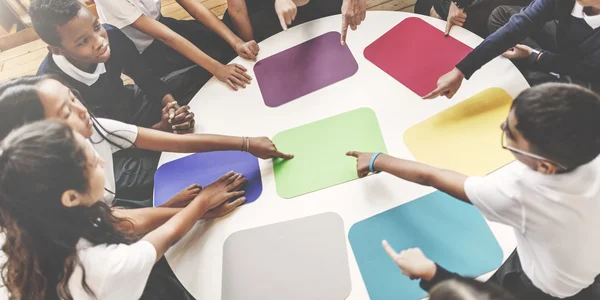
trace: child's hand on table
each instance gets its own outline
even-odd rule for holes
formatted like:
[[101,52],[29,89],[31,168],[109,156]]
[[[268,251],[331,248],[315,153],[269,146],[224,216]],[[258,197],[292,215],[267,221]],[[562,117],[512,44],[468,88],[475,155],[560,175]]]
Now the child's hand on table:
[[165,203],[161,205],[161,207],[180,208],[186,207],[202,190],[202,186],[198,184],[193,184],[178,193]]
[[193,201],[207,201],[208,207],[209,210],[217,208],[225,202],[236,197],[240,197],[238,200],[245,201],[245,197],[242,197],[245,191],[240,189],[247,183],[247,179],[241,174],[238,174],[230,171],[216,181],[204,187]]
[[357,160],[356,164],[357,166],[357,174],[359,178],[362,178],[367,176],[370,172],[369,165],[370,165],[370,161],[374,153],[368,152],[367,152],[350,151],[346,153],[347,156],[351,156],[356,158]]
[[346,42],[346,38],[348,29],[349,26],[352,30],[356,30],[359,25],[365,20],[366,16],[366,7],[365,0],[344,0],[341,8],[342,18],[341,43],[343,46]]
[[202,218],[205,219],[212,219],[222,217],[230,213],[245,202],[247,198],[243,197],[241,197],[233,201],[226,201],[221,204],[215,208],[212,209],[205,213]]
[[456,25],[461,27],[464,26],[467,16],[463,9],[457,7],[455,3],[451,1],[450,7],[448,15],[446,28],[445,33],[446,36],[448,36],[452,27],[452,26]]
[[246,150],[256,157],[263,159],[277,158],[286,159],[290,159],[294,157],[292,154],[286,154],[281,152],[277,150],[277,148],[273,142],[269,138],[265,137],[257,137],[253,138],[249,138],[249,149]]
[[245,86],[251,82],[252,78],[247,73],[247,69],[241,65],[233,63],[235,64],[223,65],[213,74],[218,79],[223,82],[227,83],[233,90],[237,91],[239,87],[245,88]]
[[400,268],[403,274],[407,275],[412,279],[418,279],[431,280],[435,276],[437,269],[435,263],[425,256],[420,248],[413,248],[401,251],[400,253],[396,253],[394,249],[390,246],[388,242],[384,240],[382,243],[384,249],[392,259]]
[[260,49],[257,43],[253,40],[252,40],[248,42],[244,42],[240,40],[240,42],[239,43],[235,45],[234,49],[239,56],[243,58],[255,61]]
[[449,100],[454,96],[460,87],[464,78],[464,76],[460,70],[456,68],[442,76],[438,79],[437,88],[428,94],[423,97],[423,99],[431,99],[435,98],[439,96],[446,96]]
[[274,7],[282,28],[285,32],[288,28],[287,26],[291,25],[295,18],[297,13],[297,7],[295,3],[291,0],[275,0]]

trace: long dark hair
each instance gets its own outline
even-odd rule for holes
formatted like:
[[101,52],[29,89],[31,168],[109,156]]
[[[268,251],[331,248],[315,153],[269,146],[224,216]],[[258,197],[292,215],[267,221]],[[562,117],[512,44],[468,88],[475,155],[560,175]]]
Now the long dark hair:
[[[113,216],[108,205],[100,201],[89,207],[64,207],[61,201],[62,194],[68,190],[76,190],[84,193],[88,191],[88,166],[84,151],[76,143],[72,129],[58,121],[47,120],[29,124],[11,132],[0,144],[0,230],[6,237],[2,250],[8,258],[0,267],[0,273],[12,299],[73,299],[68,288],[68,281],[76,266],[80,265],[75,246],[82,238],[94,245],[101,244],[132,243],[137,238],[119,229],[119,223],[128,221]],[[85,282],[85,269],[83,269],[82,286],[91,295],[95,294]]]

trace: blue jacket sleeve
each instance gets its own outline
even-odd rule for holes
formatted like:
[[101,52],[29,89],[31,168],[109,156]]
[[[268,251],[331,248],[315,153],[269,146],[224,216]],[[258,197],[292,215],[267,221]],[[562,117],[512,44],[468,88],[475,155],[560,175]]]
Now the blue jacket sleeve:
[[600,49],[584,57],[577,57],[571,54],[561,53],[555,53],[547,51],[544,51],[536,63],[537,69],[544,71],[557,73],[563,75],[569,75],[578,77],[589,80],[598,80],[600,77]]
[[436,265],[436,269],[437,267],[436,273],[432,279],[428,281],[429,280],[421,280],[420,285],[420,287],[424,290],[428,292],[436,285],[441,282],[450,279],[456,278],[460,278],[463,277],[455,273],[450,272],[445,269],[437,264]]
[[512,16],[507,24],[494,33],[489,36],[460,62],[456,66],[465,76],[468,80],[475,71],[496,57],[525,39],[535,31],[542,27],[549,21],[555,19],[555,2],[560,0],[536,0],[518,14]]

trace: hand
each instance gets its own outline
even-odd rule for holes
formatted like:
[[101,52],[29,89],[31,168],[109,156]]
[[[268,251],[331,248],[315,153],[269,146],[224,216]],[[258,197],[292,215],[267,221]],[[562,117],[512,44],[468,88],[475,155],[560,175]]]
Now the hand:
[[228,84],[233,90],[237,91],[239,87],[245,88],[246,84],[249,84],[252,79],[247,73],[247,69],[239,64],[231,64],[229,65],[224,65],[214,74],[219,80]]
[[463,9],[458,8],[455,3],[452,0],[451,2],[448,15],[446,28],[445,32],[445,36],[448,36],[453,25],[456,25],[461,27],[464,26],[467,16]]
[[265,137],[259,137],[255,138],[249,138],[249,147],[248,152],[255,156],[262,159],[279,158],[286,159],[290,159],[294,157],[292,154],[285,154],[278,151],[275,145],[269,138]]
[[259,48],[258,44],[253,40],[252,41],[246,42],[241,41],[234,46],[234,48],[236,52],[240,57],[251,60],[255,61],[260,49]]
[[369,166],[370,164],[370,160],[372,157],[374,153],[368,152],[367,152],[350,151],[346,153],[347,156],[351,156],[356,158],[357,160],[357,174],[359,178],[362,178],[367,176],[370,172]]
[[178,104],[175,104],[174,108],[169,108],[169,124],[171,124],[171,128],[174,134],[184,134],[193,132],[195,123],[194,117],[194,113],[189,111],[190,107],[186,105],[180,108]]
[[206,212],[202,217],[204,219],[211,219],[218,218],[224,216],[228,214],[234,210],[239,206],[240,206],[246,201],[246,197],[241,197],[233,201],[226,201],[221,204],[218,206]]
[[185,207],[199,194],[202,189],[202,186],[198,184],[193,184],[178,193],[165,203],[160,206],[165,207],[180,208]]
[[346,44],[346,38],[349,25],[352,30],[356,30],[357,28],[366,17],[366,9],[365,0],[344,0],[341,8],[342,18],[341,43],[342,45]]
[[208,205],[209,210],[217,207],[226,201],[236,197],[240,197],[244,194],[244,190],[239,190],[247,183],[247,179],[240,174],[234,173],[232,170],[214,182],[204,187],[198,195],[193,201],[206,201]]
[[275,5],[274,3],[275,10],[280,22],[282,28],[285,32],[287,30],[289,25],[291,25],[295,18],[297,13],[297,7],[295,3],[291,0],[275,0]]
[[385,250],[395,263],[399,266],[402,271],[402,273],[408,276],[412,279],[418,279],[431,280],[435,275],[437,268],[434,262],[427,258],[419,248],[413,248],[402,251],[400,253],[396,253],[394,249],[384,240],[382,244]]
[[519,44],[514,47],[501,54],[505,57],[509,59],[524,59],[530,56],[533,51],[534,50],[530,47],[525,45]]
[[428,94],[423,97],[423,99],[432,99],[441,95],[445,95],[449,100],[453,97],[460,87],[464,78],[464,76],[460,70],[455,68],[449,72],[438,79],[437,88]]

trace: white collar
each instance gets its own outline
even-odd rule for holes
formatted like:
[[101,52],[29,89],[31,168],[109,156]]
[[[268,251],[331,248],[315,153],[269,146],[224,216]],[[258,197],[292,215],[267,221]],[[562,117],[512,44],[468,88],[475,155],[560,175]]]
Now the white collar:
[[588,25],[594,29],[600,27],[600,15],[591,16],[587,16],[584,12],[584,7],[580,4],[576,2],[571,14],[572,16],[577,18],[584,19]]
[[100,75],[105,74],[106,70],[104,63],[99,63],[93,73],[88,73],[81,70],[76,67],[63,56],[53,54],[52,56],[53,60],[58,67],[65,73],[76,80],[81,82],[89,86],[93,84],[99,79]]

